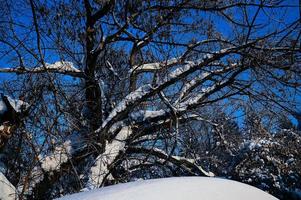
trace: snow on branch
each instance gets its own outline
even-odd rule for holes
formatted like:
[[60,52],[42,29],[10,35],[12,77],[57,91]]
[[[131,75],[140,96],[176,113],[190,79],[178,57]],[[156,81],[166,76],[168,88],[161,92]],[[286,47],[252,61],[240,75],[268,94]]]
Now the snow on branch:
[[[149,129],[152,134],[158,127],[162,127],[162,125],[171,123],[170,122],[170,116],[172,116],[172,111],[168,110],[164,110],[162,109],[160,110],[141,110],[133,112],[129,114],[129,119],[121,121],[116,122],[109,130],[108,133],[111,135],[116,135],[121,128],[125,126],[132,125],[138,127],[142,125],[145,133],[147,134],[147,130]],[[192,120],[203,121],[211,124],[212,125],[216,126],[218,125],[209,120],[202,117],[198,114],[195,114],[189,113],[189,110],[183,110],[179,109],[177,110],[176,110],[178,117],[178,119],[180,122],[188,120]]]
[[110,173],[111,173],[110,168],[114,163],[119,156],[120,152],[131,151],[135,153],[144,153],[149,154],[168,161],[184,169],[190,173],[190,174],[208,176],[214,176],[213,172],[208,172],[201,167],[195,164],[196,160],[184,158],[185,157],[173,156],[169,155],[162,150],[155,148],[151,149],[147,149],[140,147],[126,147],[126,140],[133,134],[132,129],[128,126],[124,126],[118,133],[114,139],[110,142],[107,142],[106,144],[104,153],[98,156],[95,163],[91,168],[91,172],[87,186],[90,189],[97,188],[103,185],[104,181],[107,179],[113,179]]
[[215,75],[216,75],[228,72],[237,68],[238,64],[236,62],[235,64],[231,64],[231,65],[222,69],[220,69],[208,72],[204,72],[201,74],[197,76],[190,81],[186,83],[185,84],[183,87],[177,100],[175,103],[176,104],[183,100],[190,92],[198,86],[200,85],[211,78]]
[[146,85],[142,86],[135,91],[126,96],[112,111],[107,118],[103,123],[101,127],[94,132],[98,133],[104,131],[102,132],[107,132],[110,127],[116,122],[125,118],[127,113],[128,113],[137,105],[149,97],[159,92],[183,78],[194,72],[202,67],[207,65],[212,62],[219,59],[228,54],[242,47],[235,47],[223,49],[213,54],[209,54],[204,57],[204,59],[193,62],[189,62],[174,70],[160,82],[156,86]]
[[33,68],[20,67],[14,68],[0,68],[0,73],[15,73],[19,74],[34,73],[45,73],[47,72],[56,73],[68,75],[75,77],[84,77],[84,73],[80,70],[74,67],[73,63],[72,62],[62,61],[58,61],[52,64],[46,63],[45,66],[41,66]]
[[249,68],[245,67],[244,68],[240,68],[239,70],[234,71],[230,77],[221,81],[217,82],[211,86],[208,87],[203,89],[199,94],[194,97],[192,97],[183,102],[176,105],[179,111],[185,111],[200,104],[203,100],[211,95],[217,91],[218,91],[230,84],[230,83],[234,81],[235,77],[243,71]]
[[196,162],[196,160],[177,156],[170,155],[163,151],[163,150],[156,148],[149,149],[141,147],[129,147],[128,150],[129,152],[136,153],[140,153],[152,155],[157,157],[168,161],[184,169],[192,175],[199,175],[208,176],[210,177],[215,176],[214,173],[206,171],[202,167],[197,165]]
[[18,99],[14,99],[8,96],[7,95],[7,99],[14,110],[19,113],[23,111],[26,111],[30,106],[29,104],[23,101]]
[[212,73],[205,72],[201,74],[185,84],[180,94],[178,99],[177,99],[176,103],[180,101],[191,91],[198,85],[199,85],[207,80],[208,80],[208,78],[214,73]]
[[118,74],[114,68],[113,68],[112,64],[108,61],[106,61],[106,65],[110,72],[116,77],[120,80],[120,78]]
[[1,93],[0,102],[0,114],[2,115],[9,110],[8,107],[8,106],[12,108],[15,112],[20,113],[29,109],[30,105],[27,103],[19,99],[14,99],[9,96],[2,94]]
[[150,121],[155,118],[158,118],[165,115],[166,113],[166,111],[162,109],[160,110],[154,110],[156,111],[150,110],[140,110],[136,112],[134,112],[130,114],[130,118],[135,121]]
[[[181,116],[188,111],[197,106],[205,99],[211,95],[225,87],[234,81],[235,77],[243,71],[249,68],[245,67],[236,69],[232,67],[224,69],[229,72],[229,69],[233,70],[232,75],[225,79],[215,83],[208,87],[203,89],[197,96],[191,97],[184,101],[176,101],[173,106],[180,120],[187,118],[193,118],[197,120],[203,120],[194,115],[186,116]],[[162,110],[140,110],[129,114],[130,123],[137,125],[141,124],[150,123],[154,121],[158,124],[164,123],[172,114],[172,110],[166,110],[160,109]],[[112,112],[111,117],[107,118],[106,123],[112,123],[113,126],[108,128],[107,133],[114,135],[114,131],[118,130],[127,123],[123,121],[113,121],[114,117],[119,114],[119,112],[124,112],[125,109],[129,109],[126,111],[130,112],[127,101],[124,101],[116,110],[117,112]],[[212,73],[216,73],[221,72],[224,70],[219,70]],[[149,87],[150,90],[155,88]],[[99,132],[103,129],[98,129]],[[144,95],[148,93],[145,91]],[[104,127],[108,124],[106,124],[102,127]],[[206,76],[210,76],[210,74]],[[139,89],[136,91],[140,91]]]
[[102,127],[95,131],[97,133],[107,126],[107,124],[112,125],[114,121],[115,123],[116,118],[127,111],[130,108],[136,105],[141,102],[142,98],[143,99],[150,94],[153,90],[152,86],[148,84],[149,85],[145,85],[132,92],[123,99],[111,112],[105,121],[103,122]]
[[107,142],[104,153],[103,153],[96,158],[96,160],[95,165],[91,168],[91,172],[88,183],[88,187],[91,188],[97,188],[101,186],[103,182],[106,178],[112,178],[110,175],[110,170],[109,168],[113,163],[119,154],[120,152],[125,151],[125,141],[132,133],[132,129],[128,126],[124,126],[119,132],[116,136],[111,142]]
[[57,146],[56,146],[52,154],[49,155],[44,157],[41,154],[39,157],[41,164],[42,169],[48,172],[54,171],[60,169],[60,165],[68,161],[68,159],[71,154],[71,149],[72,151],[71,145],[71,141],[69,140],[68,140],[61,145]]
[[133,66],[133,68],[128,72],[131,73],[136,73],[136,74],[144,72],[153,72],[162,69],[164,67],[169,67],[174,65],[180,62],[180,59],[178,58],[172,58],[172,59],[162,62],[147,63],[140,65]]
[[[228,43],[230,43],[226,41],[221,39],[205,39],[207,40],[200,41],[192,44],[186,45],[184,45],[188,47],[186,51],[180,56],[176,58],[172,58],[168,60],[159,62],[147,63],[142,64],[133,66],[131,70],[129,70],[129,74],[135,73],[137,74],[145,72],[154,72],[163,68],[168,68],[173,66],[177,64],[179,64],[185,60],[185,58],[188,54],[190,52],[197,47],[204,44],[217,42]],[[211,54],[209,54],[206,56],[211,56]],[[141,44],[146,41],[140,41],[142,42]],[[190,62],[188,61],[187,61],[185,62]]]
[[[72,141],[68,140],[63,143],[63,144],[56,146],[52,153],[48,155],[40,155],[38,156],[39,164],[33,168],[30,174],[30,180],[29,185],[22,185],[24,184],[19,185],[18,190],[20,191],[24,190],[24,186],[25,187],[25,193],[27,194],[31,194],[34,189],[35,188],[41,183],[43,183],[44,178],[48,178],[56,172],[60,170],[62,165],[63,164],[69,161],[70,156],[71,158],[72,151],[71,142]],[[44,175],[47,174],[47,176]]]

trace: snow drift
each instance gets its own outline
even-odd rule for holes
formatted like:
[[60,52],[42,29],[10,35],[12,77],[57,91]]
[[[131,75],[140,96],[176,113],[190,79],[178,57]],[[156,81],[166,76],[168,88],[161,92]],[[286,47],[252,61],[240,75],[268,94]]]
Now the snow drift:
[[153,180],[139,181],[106,187],[63,197],[57,200],[170,200],[168,199],[177,200],[194,200],[198,199],[207,200],[256,200],[278,200],[276,198],[263,191],[251,186],[241,183],[235,181],[217,178],[199,177],[178,177],[174,178],[154,179]]

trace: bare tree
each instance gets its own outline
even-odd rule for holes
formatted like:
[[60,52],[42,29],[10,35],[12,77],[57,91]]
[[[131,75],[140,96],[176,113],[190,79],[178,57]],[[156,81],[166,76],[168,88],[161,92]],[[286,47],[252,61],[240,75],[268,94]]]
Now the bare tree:
[[146,166],[163,166],[167,168],[174,166],[190,175],[213,176],[214,174],[195,162],[193,158],[179,156],[178,148],[180,144],[185,124],[192,121],[202,123],[217,124],[202,113],[202,109],[221,101],[226,110],[249,100],[255,101],[254,109],[269,105],[273,111],[289,111],[290,106],[297,106],[297,98],[300,94],[300,20],[298,15],[288,15],[298,11],[298,1],[231,1],[203,1],[187,0],[147,1],[126,0],[122,1],[106,0],[59,1],[23,0],[15,4],[7,0],[0,4],[7,12],[1,26],[8,23],[6,32],[1,32],[0,41],[3,48],[1,52],[0,72],[16,74],[18,80],[12,84],[15,89],[12,94],[24,93],[26,102],[31,105],[31,116],[23,120],[25,125],[19,135],[21,151],[27,146],[28,156],[23,162],[27,165],[11,178],[19,193],[21,199],[29,195],[33,198],[40,198],[46,194],[57,196],[124,180],[118,176],[120,171],[139,170]]

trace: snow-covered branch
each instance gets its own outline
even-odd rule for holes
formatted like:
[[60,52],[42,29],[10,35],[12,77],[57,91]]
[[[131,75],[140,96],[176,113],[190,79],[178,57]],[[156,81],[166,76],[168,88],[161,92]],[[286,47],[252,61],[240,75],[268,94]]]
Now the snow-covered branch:
[[61,145],[57,146],[56,146],[54,150],[51,154],[44,157],[45,156],[40,155],[39,157],[41,164],[42,169],[46,171],[47,172],[55,171],[60,169],[60,165],[68,161],[69,156],[70,158],[72,148],[71,147],[71,141],[69,140],[68,140]]
[[174,103],[176,104],[183,100],[191,91],[203,83],[207,81],[211,78],[216,75],[222,74],[228,72],[237,68],[237,64],[232,64],[228,67],[226,67],[222,69],[214,70],[209,72],[205,72],[197,76],[188,82],[184,85],[176,102]]
[[145,63],[145,64],[133,66],[133,68],[128,72],[131,73],[136,73],[136,74],[144,72],[153,72],[161,69],[165,67],[167,68],[172,66],[180,62],[180,59],[178,58],[173,58],[171,59],[164,62],[163,62]]
[[46,66],[42,66],[31,68],[22,67],[12,68],[0,68],[0,73],[7,73],[26,74],[44,73],[48,72],[61,74],[68,75],[75,77],[84,77],[84,73],[80,70],[74,67],[73,63],[69,62],[61,61],[57,61],[56,63],[50,64],[46,63]]
[[128,126],[124,126],[119,132],[111,142],[107,142],[105,146],[105,151],[100,155],[96,158],[96,161],[94,165],[91,169],[91,175],[90,173],[88,184],[87,184],[89,188],[97,188],[102,185],[105,178],[110,178],[110,169],[109,169],[111,165],[112,165],[119,154],[121,152],[125,151],[125,147],[126,143],[125,141],[132,133],[132,129]]
[[158,158],[166,160],[174,164],[179,167],[183,168],[184,169],[192,175],[212,176],[216,176],[211,172],[209,172],[205,170],[200,166],[199,167],[196,163],[196,160],[170,155],[162,150],[157,148],[147,149],[148,148],[138,147],[128,147],[128,151],[132,153],[142,153],[148,155],[152,155],[158,157]]
[[199,105],[205,99],[214,93],[222,89],[234,81],[235,77],[243,71],[247,70],[249,68],[245,67],[244,68],[240,68],[240,69],[233,72],[231,76],[224,80],[217,82],[210,86],[204,89],[197,95],[193,97],[189,98],[185,101],[181,103],[180,103],[176,106],[179,110],[180,111],[186,111],[191,109]]
[[111,112],[100,128],[94,132],[98,133],[102,131],[105,132],[109,129],[111,125],[125,117],[127,113],[128,113],[137,105],[149,97],[154,95],[183,78],[214,61],[219,59],[226,55],[227,55],[243,47],[241,45],[240,47],[236,47],[223,49],[213,54],[209,54],[204,57],[204,59],[199,61],[186,63],[180,67],[176,69],[169,74],[161,81],[155,86],[147,85],[142,86],[135,91],[126,96]]
[[[130,73],[135,73],[137,74],[145,72],[154,72],[161,69],[165,68],[169,68],[184,61],[186,56],[194,49],[199,46],[210,43],[220,42],[222,43],[229,44],[229,42],[225,40],[219,39],[209,39],[205,40],[199,41],[198,42],[191,44],[186,44],[183,46],[187,46],[187,50],[180,56],[176,58],[172,58],[168,60],[159,62],[147,63],[142,64],[133,66],[129,72]],[[188,62],[190,61],[185,61]]]

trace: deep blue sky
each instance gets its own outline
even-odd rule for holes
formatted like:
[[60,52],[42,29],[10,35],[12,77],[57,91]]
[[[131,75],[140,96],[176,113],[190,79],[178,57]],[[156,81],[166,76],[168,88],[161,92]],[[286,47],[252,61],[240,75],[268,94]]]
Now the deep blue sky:
[[[300,18],[299,0],[288,0],[284,3],[295,6],[296,7],[284,8],[280,10],[277,10],[279,17],[282,16],[285,20],[281,23],[277,23],[278,29],[287,24],[295,20]],[[225,38],[231,38],[233,34],[233,30],[231,26],[224,18],[215,16],[204,12],[204,18],[215,21],[216,26],[217,30],[222,33]],[[274,10],[270,9],[265,9],[265,12],[261,11],[258,16],[258,18],[255,22],[255,24],[263,23],[269,25],[256,33],[260,35],[273,29],[275,29],[275,23],[271,20],[265,20],[267,14],[273,14]],[[0,67],[9,67],[13,66],[9,56],[13,54],[9,53],[8,56],[4,56],[0,55]],[[5,81],[17,80],[18,75],[0,73],[0,84]],[[29,25],[31,22],[31,13],[29,9],[28,15],[23,15],[18,17],[19,22]],[[45,53],[49,56],[46,56],[46,62],[53,62],[59,57],[51,51]],[[178,40],[183,42],[191,40],[192,37],[196,36],[192,34],[186,34],[185,37],[179,37]],[[256,8],[251,6],[249,18],[251,19],[254,15]],[[237,19],[241,18],[241,13],[235,13]],[[297,97],[297,101],[301,102],[301,98],[299,94]],[[242,113],[238,111],[236,116],[240,116]],[[193,19],[193,15],[191,18],[187,18],[188,21]],[[296,123],[295,119],[291,118],[294,123]],[[0,49],[4,45],[0,43]],[[0,86],[0,92],[3,90]],[[22,34],[22,31],[19,32]],[[301,109],[300,107],[297,109]]]

